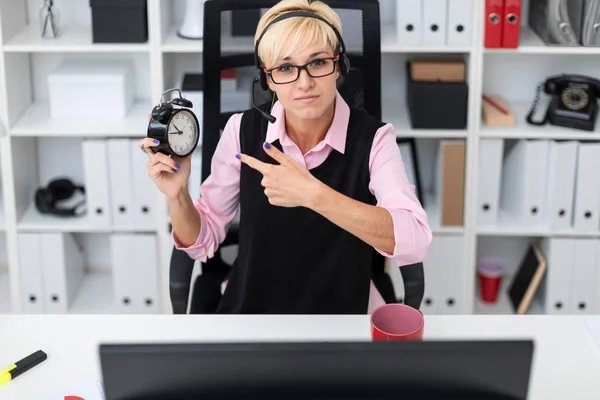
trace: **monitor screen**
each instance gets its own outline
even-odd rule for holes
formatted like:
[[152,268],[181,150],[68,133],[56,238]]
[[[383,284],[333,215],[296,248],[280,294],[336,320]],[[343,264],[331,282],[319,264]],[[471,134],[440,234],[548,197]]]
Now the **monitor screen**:
[[103,382],[107,400],[270,399],[274,398],[324,400],[341,399],[437,399],[500,399],[527,400],[534,347],[532,340],[474,341],[337,342],[289,343],[279,342],[253,343],[102,344],[99,349]]

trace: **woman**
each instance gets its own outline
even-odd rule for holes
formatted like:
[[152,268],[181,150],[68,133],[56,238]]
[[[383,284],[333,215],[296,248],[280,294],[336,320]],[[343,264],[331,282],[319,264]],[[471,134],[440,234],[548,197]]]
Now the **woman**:
[[[432,237],[426,214],[407,179],[393,126],[378,121],[362,111],[349,108],[336,89],[336,80],[341,74],[340,55],[341,45],[334,28],[341,34],[341,22],[338,15],[324,3],[301,0],[282,0],[261,17],[254,41],[260,38],[257,54],[269,87],[278,98],[270,112],[277,119],[271,124],[255,109],[232,116],[226,125],[212,160],[211,175],[202,185],[200,199],[190,199],[187,187],[191,159],[176,159],[147,151],[149,174],[168,200],[176,248],[186,251],[192,258],[206,261],[218,248],[239,208],[240,212],[239,252],[217,312],[221,313],[320,314],[366,313],[368,309],[371,264],[375,250],[384,256],[394,258],[399,266],[423,261]],[[312,12],[326,20],[304,16],[291,16],[269,25],[277,16],[297,10]],[[151,138],[139,142],[146,148],[153,145]]]

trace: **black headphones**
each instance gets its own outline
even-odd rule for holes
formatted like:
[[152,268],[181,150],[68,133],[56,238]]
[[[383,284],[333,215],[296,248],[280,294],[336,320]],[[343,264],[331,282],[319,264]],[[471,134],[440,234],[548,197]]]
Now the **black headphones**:
[[73,182],[66,178],[58,178],[50,182],[46,188],[42,187],[37,189],[35,195],[35,204],[38,211],[44,214],[51,214],[59,216],[75,216],[83,214],[79,209],[85,202],[85,200],[81,201],[71,208],[60,208],[56,206],[57,202],[70,199],[75,193],[78,190],[85,194],[85,190],[83,186],[75,185]]
[[258,55],[258,47],[262,38],[270,26],[282,20],[294,17],[309,17],[318,19],[324,22],[329,26],[330,26],[336,35],[341,46],[341,50],[339,56],[339,63],[341,75],[346,76],[350,69],[350,62],[346,54],[346,48],[343,40],[339,32],[334,25],[319,15],[310,11],[299,10],[293,11],[281,15],[277,17],[266,26],[256,42],[255,47],[255,63],[256,67],[259,71],[259,80],[260,86],[265,92],[268,88],[267,77],[263,67],[261,67]]

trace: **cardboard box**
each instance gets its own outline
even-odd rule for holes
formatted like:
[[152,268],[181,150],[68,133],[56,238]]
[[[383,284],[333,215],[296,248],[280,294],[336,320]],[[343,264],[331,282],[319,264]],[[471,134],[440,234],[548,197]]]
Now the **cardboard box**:
[[410,62],[412,79],[416,81],[430,81],[453,82],[464,82],[466,75],[466,69],[464,61],[460,60],[415,60]]

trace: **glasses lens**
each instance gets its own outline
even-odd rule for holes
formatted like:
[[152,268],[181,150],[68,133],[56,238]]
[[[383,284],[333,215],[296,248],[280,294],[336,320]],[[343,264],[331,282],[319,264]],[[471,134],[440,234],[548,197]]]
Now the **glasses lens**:
[[318,59],[310,63],[307,67],[309,72],[311,76],[315,77],[319,77],[328,75],[334,72],[334,61],[331,59]]
[[[293,82],[299,77],[299,69],[292,65],[286,64],[271,70],[271,76],[274,82],[279,84]],[[310,75],[313,77],[320,77],[329,75],[333,73],[335,69],[335,64],[333,59],[316,59],[306,66]]]

